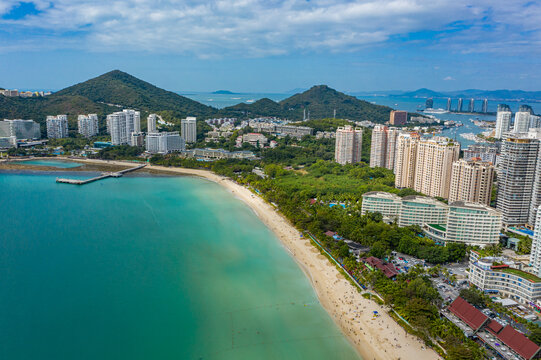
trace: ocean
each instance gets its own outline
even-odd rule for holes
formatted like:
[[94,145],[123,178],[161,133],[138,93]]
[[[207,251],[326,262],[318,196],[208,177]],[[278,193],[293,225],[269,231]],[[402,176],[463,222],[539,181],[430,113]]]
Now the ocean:
[[[207,105],[213,106],[219,108],[235,105],[241,102],[251,103],[265,97],[269,98],[275,101],[280,101],[292,95],[293,94],[265,93],[220,94],[206,93],[185,93],[181,92],[180,94]],[[448,114],[435,114],[437,118],[445,121],[449,119],[462,124],[465,126],[444,130],[441,135],[455,139],[461,143],[461,147],[465,149],[468,145],[476,143],[463,137],[460,134],[472,133],[477,134],[487,130],[474,125],[470,119],[493,121],[497,119],[492,115],[483,115],[479,114],[473,115],[446,113]],[[375,104],[388,106],[398,110],[404,110],[410,112],[419,112],[419,109],[424,109],[426,99],[411,97],[381,96],[355,96],[358,98]],[[446,108],[447,99],[434,99],[434,108]],[[503,102],[508,104],[513,112],[517,111],[519,106],[522,102],[511,101]],[[495,101],[488,101],[488,110],[492,112],[496,111],[499,102]],[[531,106],[537,114],[541,113],[541,103],[523,103]],[[480,101],[476,101],[476,109],[479,109],[481,105]],[[457,99],[453,99],[453,107],[456,107]],[[468,105],[467,98],[464,101],[464,108]],[[352,119],[355,120],[365,120],[363,119]]]
[[59,172],[0,172],[0,206],[4,211],[0,219],[0,358],[13,360],[32,359],[304,359],[359,359],[358,355],[320,304],[306,276],[274,235],[241,201],[215,183],[193,177],[131,176],[116,179],[112,178],[82,186],[55,183],[55,177],[91,177],[91,173],[73,173],[63,170]]

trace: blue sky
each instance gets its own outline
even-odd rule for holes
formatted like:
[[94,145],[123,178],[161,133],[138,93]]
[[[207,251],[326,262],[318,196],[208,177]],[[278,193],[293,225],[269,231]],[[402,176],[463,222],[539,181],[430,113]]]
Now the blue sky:
[[237,91],[277,92],[324,83],[343,91],[362,91],[400,89],[407,90],[426,87],[438,90],[451,90],[472,88],[540,90],[541,71],[541,1],[477,0],[235,0],[196,1],[192,0],[40,0],[30,1],[0,0],[0,87],[25,89],[59,89],[115,69],[120,69],[166,89],[180,91],[207,91],[226,89]]

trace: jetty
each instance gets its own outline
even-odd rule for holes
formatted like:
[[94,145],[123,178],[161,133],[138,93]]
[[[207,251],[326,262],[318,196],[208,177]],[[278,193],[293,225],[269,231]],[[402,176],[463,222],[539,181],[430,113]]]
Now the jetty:
[[121,177],[125,174],[131,172],[144,168],[147,164],[143,164],[132,168],[121,170],[117,172],[107,172],[103,173],[99,176],[93,178],[87,179],[81,180],[83,179],[56,178],[56,183],[63,183],[77,185],[82,185],[97,181],[111,177]]

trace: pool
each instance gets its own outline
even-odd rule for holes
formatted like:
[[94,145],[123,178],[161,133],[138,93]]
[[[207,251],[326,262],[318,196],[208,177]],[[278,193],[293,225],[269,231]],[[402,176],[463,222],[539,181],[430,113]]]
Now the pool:
[[82,166],[83,164],[78,163],[70,161],[56,160],[30,160],[26,161],[19,161],[13,162],[17,164],[28,165],[40,166],[49,167],[61,168],[65,169],[70,168],[74,168]]

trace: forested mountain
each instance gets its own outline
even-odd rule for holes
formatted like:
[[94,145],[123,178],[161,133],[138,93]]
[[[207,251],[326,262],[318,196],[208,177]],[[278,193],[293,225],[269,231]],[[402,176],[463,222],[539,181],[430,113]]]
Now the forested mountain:
[[232,115],[259,116],[270,116],[285,117],[294,120],[299,120],[303,119],[303,113],[306,109],[306,115],[310,114],[310,119],[316,119],[329,118],[334,116],[334,110],[336,110],[336,118],[348,118],[354,120],[369,120],[379,123],[383,123],[389,119],[389,114],[392,109],[386,106],[376,105],[370,103],[345,94],[332,89],[325,85],[318,85],[302,93],[294,95],[277,103],[269,99],[262,99],[252,104],[240,104],[225,108],[224,112]]

